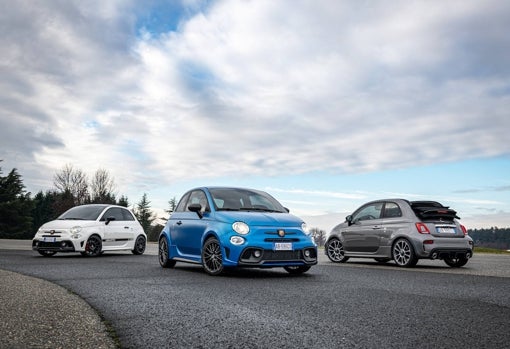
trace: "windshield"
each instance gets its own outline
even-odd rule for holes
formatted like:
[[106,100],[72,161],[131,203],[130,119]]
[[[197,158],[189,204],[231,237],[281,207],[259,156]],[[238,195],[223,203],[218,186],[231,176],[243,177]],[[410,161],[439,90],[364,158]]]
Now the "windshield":
[[99,216],[106,206],[102,205],[85,205],[83,206],[77,206],[70,209],[57,218],[60,220],[96,220]]
[[213,200],[216,210],[221,211],[241,211],[239,210],[248,211],[279,212],[287,212],[285,208],[275,199],[267,193],[261,191],[233,188],[214,188],[209,190],[209,191],[213,198]]

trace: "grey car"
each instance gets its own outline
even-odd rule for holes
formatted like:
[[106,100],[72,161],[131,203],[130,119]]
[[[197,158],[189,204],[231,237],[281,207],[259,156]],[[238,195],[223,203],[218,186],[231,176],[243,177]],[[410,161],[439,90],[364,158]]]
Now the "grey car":
[[410,267],[415,266],[419,259],[442,259],[448,265],[452,267],[463,267],[472,256],[474,244],[465,227],[459,223],[456,211],[435,201],[410,201],[403,199],[388,199],[369,202],[363,205],[352,214],[346,217],[346,221],[334,227],[327,239],[325,247],[325,253],[332,262],[346,262],[350,257],[363,258],[372,258],[381,263],[385,263],[393,260],[399,267]]

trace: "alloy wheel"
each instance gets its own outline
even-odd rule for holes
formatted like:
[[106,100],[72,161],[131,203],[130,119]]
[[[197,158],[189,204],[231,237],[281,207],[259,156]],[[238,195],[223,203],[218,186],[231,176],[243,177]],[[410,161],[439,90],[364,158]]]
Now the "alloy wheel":
[[102,241],[100,237],[96,235],[91,235],[93,236],[90,236],[86,243],[84,255],[88,256],[93,257],[97,256],[101,254],[102,245]]
[[223,270],[223,263],[221,250],[221,246],[216,238],[211,238],[206,241],[203,247],[202,254],[202,260],[203,266],[206,272],[211,275],[216,275],[220,274]]
[[405,267],[410,267],[416,265],[417,261],[414,251],[411,245],[408,240],[404,239],[400,239],[394,244],[393,249],[393,258],[395,262],[398,266]]
[[136,255],[140,255],[144,253],[146,246],[146,240],[142,235],[138,236],[135,243],[134,248],[132,251],[132,253]]
[[345,257],[345,255],[343,245],[339,240],[335,238],[329,241],[326,247],[326,253],[329,259],[333,262],[337,263],[344,262],[348,260],[348,257]]
[[164,268],[171,268],[175,266],[176,262],[176,261],[169,258],[168,248],[168,244],[166,239],[167,238],[163,237],[159,240],[158,253],[158,258],[160,265]]

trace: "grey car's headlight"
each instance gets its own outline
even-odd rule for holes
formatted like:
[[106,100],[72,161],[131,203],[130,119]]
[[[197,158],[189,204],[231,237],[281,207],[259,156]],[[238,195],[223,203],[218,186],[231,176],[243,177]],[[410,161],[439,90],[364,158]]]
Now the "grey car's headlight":
[[309,228],[306,223],[303,222],[301,225],[301,227],[303,231],[306,235],[310,235],[311,232]]
[[242,222],[234,222],[232,225],[233,230],[237,233],[243,235],[244,235],[248,234],[250,230],[248,225],[246,223]]

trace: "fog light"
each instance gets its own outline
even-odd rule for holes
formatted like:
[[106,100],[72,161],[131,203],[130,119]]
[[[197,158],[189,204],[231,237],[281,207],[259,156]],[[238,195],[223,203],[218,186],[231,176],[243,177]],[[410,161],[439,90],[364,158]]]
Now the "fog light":
[[61,245],[63,247],[67,246],[66,245],[66,242],[62,242]]
[[259,250],[254,250],[253,252],[253,256],[256,258],[260,258],[261,256],[261,251]]
[[305,250],[304,253],[305,257],[310,257],[310,250]]
[[244,243],[245,241],[246,240],[242,237],[238,236],[233,236],[230,238],[230,242],[234,245],[240,245]]

